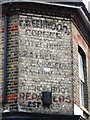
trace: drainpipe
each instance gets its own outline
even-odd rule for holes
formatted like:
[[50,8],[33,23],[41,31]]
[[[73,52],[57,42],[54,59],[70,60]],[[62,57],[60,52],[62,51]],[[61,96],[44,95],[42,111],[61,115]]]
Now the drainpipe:
[[7,16],[5,16],[4,19],[4,75],[3,88],[3,103],[6,103],[7,99],[6,101],[6,71],[7,57]]
[[8,17],[8,13],[12,4],[12,2],[10,2],[6,11],[5,10],[4,23],[4,68],[3,66],[4,70],[4,73],[3,86],[2,98],[2,102],[5,104],[7,101],[7,92],[6,87],[7,89],[6,82],[7,80],[5,79],[7,79],[6,76],[7,60],[7,33],[8,29],[7,31],[8,25],[8,19],[7,15]]

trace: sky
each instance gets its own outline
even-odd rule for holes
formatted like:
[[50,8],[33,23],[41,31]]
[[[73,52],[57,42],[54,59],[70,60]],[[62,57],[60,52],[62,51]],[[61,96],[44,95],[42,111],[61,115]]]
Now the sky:
[[83,1],[87,8],[88,8],[88,3],[90,0],[83,0]]

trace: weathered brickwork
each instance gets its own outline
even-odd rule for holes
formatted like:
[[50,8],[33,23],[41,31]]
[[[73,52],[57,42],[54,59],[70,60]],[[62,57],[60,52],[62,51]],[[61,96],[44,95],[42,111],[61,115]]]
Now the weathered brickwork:
[[80,104],[79,97],[79,77],[78,64],[78,46],[77,41],[73,41],[76,39],[77,31],[77,30],[74,25],[72,27],[73,31],[72,29],[73,34],[72,32],[73,42],[73,76],[74,90],[74,104],[75,102],[78,106]]
[[[28,16],[26,15],[19,15],[19,103],[20,109],[23,109],[27,111],[52,113],[52,112],[56,113],[65,114],[72,114],[72,57],[71,48],[72,50],[71,43],[72,45],[71,36],[71,24],[70,19],[58,17],[58,18],[43,15],[43,17],[38,15],[36,15],[36,16],[32,14]],[[42,93],[43,91],[47,91],[52,92],[52,103],[50,107],[51,108],[43,108],[42,103]]]
[[0,18],[0,115],[1,117],[2,104],[2,93],[3,79],[3,60],[4,52],[3,49],[4,51],[3,47],[4,45],[3,44],[4,34],[3,25],[4,25],[3,20],[4,19]]
[[85,87],[85,92],[84,96],[85,98],[85,102],[84,106],[88,111],[88,102],[89,104],[88,99],[88,94],[89,86],[88,88],[89,83],[88,85],[89,81],[90,78],[88,77],[89,71],[89,65],[88,65],[90,60],[89,59],[90,53],[88,52],[89,50],[89,48],[85,41],[80,34],[76,27],[72,24],[72,30],[73,44],[73,71],[74,77],[73,75],[74,79],[73,78],[74,82],[74,103],[78,105],[79,107],[80,105],[79,90],[79,73],[78,58],[78,46],[80,46],[83,50],[86,56],[86,66],[84,66],[84,68],[86,72],[85,73],[85,77],[84,75],[85,79],[85,84],[84,89]]
[[[89,87],[90,81],[89,83],[90,76],[89,72],[90,68],[90,51],[85,41],[82,37],[77,29],[73,24],[70,19],[66,18],[50,16],[35,14],[28,14],[24,13],[21,15],[13,15],[8,17],[8,22],[7,57],[7,70],[6,74],[7,88],[7,105],[6,105],[9,109],[10,111],[14,111],[18,110],[31,112],[51,113],[66,114],[73,114],[73,102],[80,107],[79,88],[79,72],[78,67],[79,69],[78,62],[78,45],[82,48],[86,55],[86,70],[87,74],[85,76],[86,81],[85,92],[85,108],[90,110],[90,101],[87,100],[90,96],[86,93],[90,92],[90,85]],[[4,71],[3,72],[4,50],[4,22],[2,22],[1,27],[2,37],[2,41],[0,41],[0,64],[0,78],[0,83],[2,83]],[[52,102],[49,106],[45,107],[43,106],[42,95],[43,92],[51,92],[52,94]],[[0,94],[2,92],[1,88],[0,90]],[[0,84],[1,86],[2,88],[2,84]],[[89,103],[89,108],[88,106]]]
[[6,78],[7,84],[6,82],[7,88],[7,102],[8,108],[12,111],[17,110],[17,98],[18,94],[17,96],[18,90],[18,16],[16,15],[12,15],[14,16],[10,16],[8,19],[8,29],[7,27],[8,32],[7,35],[8,33],[7,42],[7,63],[6,74]]

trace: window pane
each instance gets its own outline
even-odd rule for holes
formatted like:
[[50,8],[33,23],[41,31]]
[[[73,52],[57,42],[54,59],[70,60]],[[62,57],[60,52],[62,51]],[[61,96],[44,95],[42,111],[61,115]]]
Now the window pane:
[[83,84],[84,84],[80,79],[80,86],[79,84],[80,90],[80,105],[84,106],[84,89]]
[[84,83],[84,73],[83,64],[83,60],[81,55],[79,53],[78,55],[79,67],[79,77]]

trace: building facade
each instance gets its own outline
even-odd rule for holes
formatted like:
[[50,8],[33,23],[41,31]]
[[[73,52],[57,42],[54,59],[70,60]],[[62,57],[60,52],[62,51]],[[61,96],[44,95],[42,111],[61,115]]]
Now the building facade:
[[[89,19],[87,10],[83,9],[84,5],[82,4],[67,4],[58,4],[58,5],[46,3],[28,2],[16,2],[10,3],[9,2],[2,5],[2,9],[3,13],[2,14],[1,27],[2,39],[0,45],[1,52],[0,55],[1,64],[0,68],[1,74],[0,73],[1,82],[3,85],[3,90],[1,100],[3,100],[3,115],[8,110],[6,114],[10,114],[13,112],[31,113],[51,115],[55,114],[61,116],[83,116],[81,117],[76,119],[84,119],[88,120],[90,115],[89,110],[90,112],[90,95],[89,97],[90,89],[90,77],[89,73],[90,65],[90,41],[89,34],[90,30],[88,27],[89,23]],[[85,17],[82,11],[84,11],[86,16]]]

